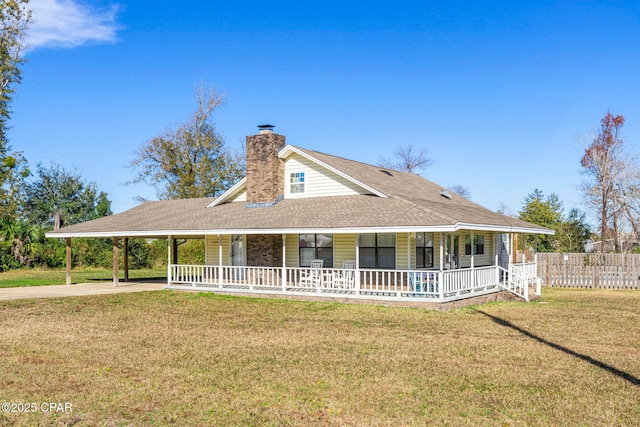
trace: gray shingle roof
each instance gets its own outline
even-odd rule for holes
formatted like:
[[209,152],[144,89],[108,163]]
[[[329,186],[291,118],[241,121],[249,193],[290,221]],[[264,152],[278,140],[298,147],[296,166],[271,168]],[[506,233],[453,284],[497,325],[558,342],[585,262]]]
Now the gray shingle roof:
[[442,187],[418,175],[390,170],[314,151],[296,147],[300,151],[346,174],[386,195],[386,198],[370,195],[319,197],[302,199],[285,199],[270,207],[249,207],[243,202],[228,203],[206,208],[214,199],[186,199],[148,202],[121,213],[71,226],[47,234],[52,237],[105,236],[141,236],[192,235],[240,232],[265,233],[294,232],[298,230],[335,230],[335,232],[386,228],[397,231],[422,229],[426,230],[485,229],[500,231],[521,231],[550,233],[546,228],[496,213],[454,194],[449,199],[441,195]]

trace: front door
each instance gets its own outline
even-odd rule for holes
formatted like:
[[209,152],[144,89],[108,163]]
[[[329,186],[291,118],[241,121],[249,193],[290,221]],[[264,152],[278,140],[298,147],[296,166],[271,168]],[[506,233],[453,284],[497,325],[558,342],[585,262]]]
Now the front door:
[[447,265],[448,269],[455,269],[459,268],[459,262],[458,264],[459,255],[458,251],[459,243],[459,235],[453,236],[445,236],[445,262]]
[[496,247],[498,251],[498,265],[503,268],[508,270],[509,262],[509,234],[496,234]]
[[243,235],[232,235],[231,240],[231,260],[233,266],[244,266],[245,262],[244,257],[244,242]]
[[[236,266],[241,267],[245,265],[244,246],[244,240],[243,235],[231,235],[231,262],[232,266]],[[244,281],[245,273],[244,268],[232,268],[230,273],[232,280],[241,282]]]
[[460,236],[457,235],[453,236],[453,241],[452,258],[451,269],[458,269],[459,267],[459,237]]

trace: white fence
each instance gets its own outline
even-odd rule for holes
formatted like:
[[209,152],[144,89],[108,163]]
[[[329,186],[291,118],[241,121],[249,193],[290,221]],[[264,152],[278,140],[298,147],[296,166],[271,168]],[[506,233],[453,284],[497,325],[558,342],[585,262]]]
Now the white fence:
[[325,296],[356,298],[391,299],[420,299],[437,302],[450,301],[499,291],[506,288],[528,300],[528,292],[521,287],[527,285],[532,277],[523,270],[513,269],[511,273],[504,275],[505,270],[497,266],[441,271],[413,270],[392,270],[370,269],[362,270],[325,268],[319,269],[301,268],[224,266],[182,265],[169,265],[169,286],[176,288],[193,288],[243,292],[266,293],[279,293],[303,295],[315,294]]

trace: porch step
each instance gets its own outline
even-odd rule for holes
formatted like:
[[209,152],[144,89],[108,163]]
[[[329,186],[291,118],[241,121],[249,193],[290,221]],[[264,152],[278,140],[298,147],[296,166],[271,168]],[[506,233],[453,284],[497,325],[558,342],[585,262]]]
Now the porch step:
[[535,295],[536,287],[535,285],[529,285],[529,290],[528,288],[529,294],[529,301],[533,301],[538,300],[542,297],[541,296],[536,294]]

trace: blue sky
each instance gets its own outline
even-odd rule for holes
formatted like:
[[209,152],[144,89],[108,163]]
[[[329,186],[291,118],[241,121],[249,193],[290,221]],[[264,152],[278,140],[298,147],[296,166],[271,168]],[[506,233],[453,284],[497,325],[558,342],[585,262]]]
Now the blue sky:
[[77,167],[83,176],[108,193],[115,213],[136,206],[135,196],[155,198],[155,190],[144,185],[123,186],[135,173],[126,167],[140,144],[191,116],[194,86],[204,81],[227,94],[227,104],[216,113],[215,121],[231,147],[240,146],[259,124],[269,122],[293,144],[373,164],[408,142],[428,149],[435,163],[421,174],[444,186],[461,185],[469,189],[473,200],[495,211],[501,202],[518,212],[526,195],[538,188],[546,193],[557,192],[567,209],[582,206],[579,194],[581,143],[608,110],[625,116],[624,136],[634,152],[640,143],[640,8],[638,1],[533,1],[529,2],[483,1],[306,2],[294,1],[121,1],[31,0],[36,21],[29,36],[32,45],[13,107],[9,139],[14,150],[22,151],[31,164],[57,162],[68,168]]

